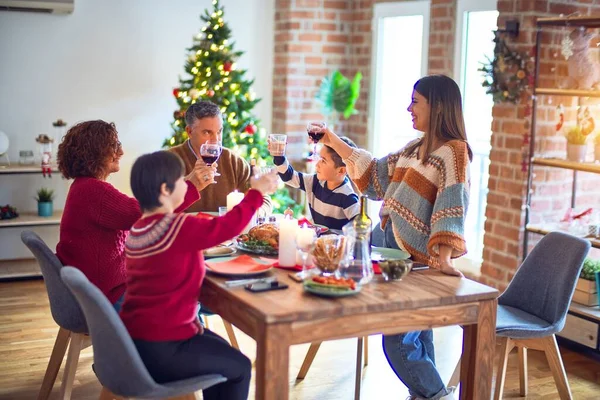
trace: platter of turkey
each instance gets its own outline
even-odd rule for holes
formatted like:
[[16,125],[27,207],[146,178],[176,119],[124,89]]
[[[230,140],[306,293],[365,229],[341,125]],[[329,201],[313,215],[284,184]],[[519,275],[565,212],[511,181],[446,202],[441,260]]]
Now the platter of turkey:
[[261,224],[250,229],[248,233],[238,236],[235,241],[237,249],[248,253],[266,255],[277,255],[279,247],[279,228],[274,224]]

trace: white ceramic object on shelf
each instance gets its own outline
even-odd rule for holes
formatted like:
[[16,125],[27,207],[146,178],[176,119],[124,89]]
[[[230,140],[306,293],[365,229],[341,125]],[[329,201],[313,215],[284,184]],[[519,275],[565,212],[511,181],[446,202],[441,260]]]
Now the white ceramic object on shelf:
[[587,145],[584,144],[582,145],[567,143],[567,160],[577,162],[584,162],[586,157],[587,149]]

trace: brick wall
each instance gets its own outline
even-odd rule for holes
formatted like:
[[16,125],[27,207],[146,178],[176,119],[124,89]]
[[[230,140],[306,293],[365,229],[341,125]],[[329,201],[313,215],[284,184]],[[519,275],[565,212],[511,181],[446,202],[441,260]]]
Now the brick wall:
[[[363,74],[362,90],[357,105],[359,113],[337,127],[338,131],[350,136],[363,148],[367,142],[372,50],[372,21],[374,4],[386,1],[376,0],[276,0],[275,27],[275,64],[273,106],[273,132],[287,132],[291,140],[290,153],[295,154],[306,147],[305,122],[313,118],[322,118],[314,98],[322,77],[338,67],[348,77],[360,70]],[[504,289],[522,259],[522,250],[526,175],[521,170],[523,143],[525,105],[499,104],[493,108],[492,144],[489,188],[484,254],[481,281]],[[516,49],[525,52],[530,51],[535,41],[535,16],[557,16],[578,11],[582,14],[600,14],[600,0],[498,0],[499,26],[503,26],[508,19],[518,19],[521,23],[521,35],[510,44]],[[453,77],[456,0],[431,0],[428,73],[441,73]],[[570,172],[546,168],[536,168],[534,177],[533,220],[537,222],[557,219],[568,205],[570,198]],[[556,103],[564,102],[571,117],[576,107],[573,99],[545,98],[539,104],[536,152],[548,155],[564,155],[565,141],[554,132]],[[542,56],[542,81],[551,86],[566,75],[566,64],[555,55],[564,31],[547,37]],[[600,187],[597,175],[580,174],[580,186],[584,191],[578,205],[598,205],[596,187]],[[537,239],[531,234],[532,244]]]

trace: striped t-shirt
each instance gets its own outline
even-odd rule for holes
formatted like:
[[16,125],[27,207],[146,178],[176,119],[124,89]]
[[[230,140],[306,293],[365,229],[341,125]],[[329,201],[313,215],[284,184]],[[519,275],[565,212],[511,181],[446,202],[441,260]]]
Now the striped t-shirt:
[[[281,157],[284,160],[282,164],[277,166],[277,170],[282,180],[288,185],[292,187],[298,188],[306,192],[307,199],[312,217],[314,223],[325,226],[331,229],[339,230],[360,212],[359,198],[352,188],[349,178],[345,177],[343,182],[337,187],[333,189],[327,188],[326,181],[319,181],[316,174],[305,174],[295,171],[285,158]],[[277,159],[275,163],[279,165],[282,159]]]

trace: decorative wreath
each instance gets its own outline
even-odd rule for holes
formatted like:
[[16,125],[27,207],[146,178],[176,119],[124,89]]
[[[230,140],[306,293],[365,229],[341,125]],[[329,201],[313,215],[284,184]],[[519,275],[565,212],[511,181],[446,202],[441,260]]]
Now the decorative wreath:
[[527,56],[512,50],[508,47],[500,32],[494,31],[495,37],[494,59],[487,57],[487,62],[482,62],[482,67],[478,70],[483,73],[483,78],[482,86],[488,89],[486,93],[493,95],[493,99],[495,103],[502,102],[507,102],[517,103],[521,98],[522,93],[529,87],[529,73],[527,67]]

